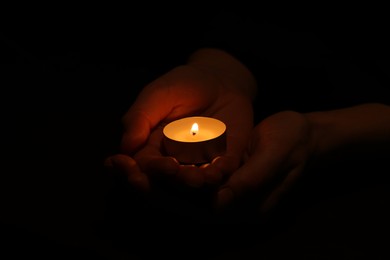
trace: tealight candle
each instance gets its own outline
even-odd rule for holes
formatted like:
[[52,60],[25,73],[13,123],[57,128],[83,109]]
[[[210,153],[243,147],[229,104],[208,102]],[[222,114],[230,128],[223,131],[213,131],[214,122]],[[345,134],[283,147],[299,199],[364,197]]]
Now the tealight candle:
[[163,140],[163,145],[167,155],[174,157],[181,163],[186,164],[200,164],[210,162],[217,156],[222,155],[226,149],[226,126],[222,121],[208,117],[187,117],[172,122],[166,125],[163,130],[164,137]]

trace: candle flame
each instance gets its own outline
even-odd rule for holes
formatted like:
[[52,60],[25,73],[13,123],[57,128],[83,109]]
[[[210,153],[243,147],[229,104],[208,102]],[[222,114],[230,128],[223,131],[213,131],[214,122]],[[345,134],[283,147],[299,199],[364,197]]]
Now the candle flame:
[[191,131],[190,131],[193,136],[197,134],[199,130],[199,127],[197,123],[194,123],[192,126]]

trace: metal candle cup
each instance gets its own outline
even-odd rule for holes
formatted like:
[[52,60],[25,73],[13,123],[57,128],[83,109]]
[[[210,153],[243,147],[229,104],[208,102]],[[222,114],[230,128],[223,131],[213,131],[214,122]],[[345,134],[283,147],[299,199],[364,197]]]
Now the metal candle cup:
[[216,157],[225,153],[226,149],[226,125],[221,121],[213,118],[205,117],[187,117],[172,122],[165,126],[163,130],[163,146],[167,155],[174,157],[182,164],[199,164],[211,162]]

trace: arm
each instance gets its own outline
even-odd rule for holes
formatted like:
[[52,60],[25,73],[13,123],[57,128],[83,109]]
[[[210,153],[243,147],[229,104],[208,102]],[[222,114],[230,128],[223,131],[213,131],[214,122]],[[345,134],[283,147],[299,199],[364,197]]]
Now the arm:
[[389,151],[390,147],[390,107],[386,105],[377,103],[369,103],[347,108],[323,112],[314,112],[305,114],[312,127],[313,139],[312,138],[313,150],[312,160],[317,161],[322,161],[322,158],[334,158],[339,155],[350,156],[372,152],[372,148],[375,148],[374,152],[379,153],[385,150]]
[[367,152],[381,155],[384,150],[389,155],[390,145],[390,107],[384,104],[369,103],[351,107],[328,111],[303,114],[291,111],[280,112],[266,118],[255,127],[248,149],[248,156],[244,164],[236,171],[230,177],[217,194],[216,206],[222,208],[245,196],[260,195],[260,210],[264,213],[273,208],[285,195],[301,176],[303,171],[309,162],[313,165],[337,159],[335,155],[350,156],[361,155]]

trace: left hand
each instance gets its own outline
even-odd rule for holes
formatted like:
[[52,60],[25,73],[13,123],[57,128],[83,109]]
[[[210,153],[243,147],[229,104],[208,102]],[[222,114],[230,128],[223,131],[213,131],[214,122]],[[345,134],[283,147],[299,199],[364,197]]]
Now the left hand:
[[[213,50],[206,50],[194,55],[188,64],[173,69],[144,88],[123,119],[125,130],[122,141],[123,154],[112,156],[105,161],[127,175],[130,183],[141,190],[149,191],[151,187],[151,179],[156,177],[171,178],[190,187],[200,187],[207,184],[215,185],[221,183],[222,179],[238,168],[251,131],[253,127],[252,97],[242,90],[253,88],[255,84],[250,74],[241,64],[225,53]],[[163,155],[161,151],[162,129],[167,122],[190,115],[195,115],[213,117],[223,121],[227,126],[227,149],[226,153],[209,164],[198,167],[182,165],[172,158]]]

